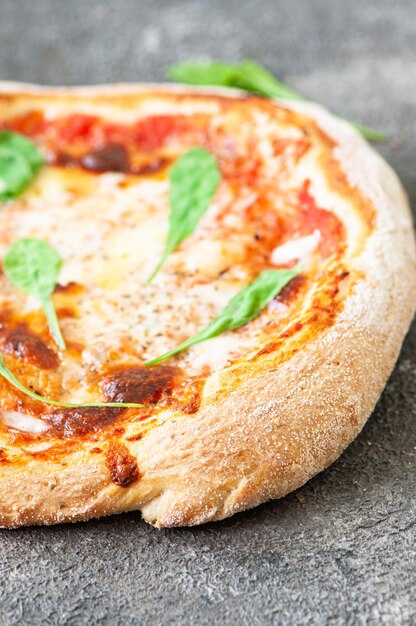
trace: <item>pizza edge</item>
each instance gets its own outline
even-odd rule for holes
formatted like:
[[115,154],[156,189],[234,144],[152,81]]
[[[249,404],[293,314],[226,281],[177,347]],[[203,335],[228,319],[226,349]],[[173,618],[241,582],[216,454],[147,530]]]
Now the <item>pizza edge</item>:
[[[83,520],[113,513],[140,509],[145,520],[158,527],[190,525],[221,519],[270,499],[280,497],[299,487],[335,460],[360,431],[376,402],[393,368],[415,308],[416,284],[414,241],[409,208],[404,192],[394,172],[351,127],[314,104],[293,104],[285,101],[283,105],[313,118],[337,143],[337,154],[348,180],[372,200],[376,214],[375,228],[358,260],[365,277],[358,281],[333,325],[289,360],[273,368],[273,352],[269,357],[271,366],[268,372],[254,362],[249,376],[216,403],[203,404],[199,413],[169,420],[146,434],[142,441],[128,445],[130,454],[137,459],[141,478],[126,488],[114,484],[105,461],[79,452],[68,457],[66,465],[34,461],[30,471],[19,472],[15,466],[3,474],[0,486],[0,525],[12,527],[27,524]],[[0,92],[90,95],[135,93],[147,91],[233,96],[229,90],[188,88],[168,85],[113,85],[79,88],[43,88],[24,84],[2,83]],[[129,460],[114,449],[114,462],[128,466]]]

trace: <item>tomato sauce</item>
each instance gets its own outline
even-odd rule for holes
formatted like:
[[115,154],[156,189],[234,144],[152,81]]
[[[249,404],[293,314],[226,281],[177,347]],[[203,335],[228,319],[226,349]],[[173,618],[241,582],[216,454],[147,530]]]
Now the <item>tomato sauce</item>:
[[319,229],[320,237],[319,250],[324,258],[340,252],[345,237],[344,226],[336,215],[329,211],[318,207],[315,200],[310,191],[310,180],[305,180],[301,188],[298,193],[298,201],[299,211],[297,217],[294,222],[293,226],[297,233],[304,235],[310,234]]
[[115,123],[98,117],[79,113],[48,120],[41,111],[32,111],[3,122],[2,127],[41,141],[57,149],[65,147],[72,148],[82,145],[83,149],[98,149],[113,143],[132,144],[139,150],[146,152],[156,150],[165,144],[171,135],[185,132],[189,126],[184,116],[165,115],[151,116],[130,124]]
[[[250,155],[238,148],[225,127],[208,130],[207,121],[200,116],[166,115],[155,115],[127,124],[116,123],[96,116],[78,113],[49,120],[39,111],[35,110],[7,121],[7,128],[32,137],[48,150],[51,164],[67,167],[79,167],[91,172],[101,173],[110,171],[141,175],[153,175],[170,165],[170,160],[158,152],[175,137],[186,144],[186,139],[198,136],[200,144],[205,145],[216,154],[223,178],[237,190],[243,186],[255,190],[257,194],[257,202],[247,210],[246,220],[253,230],[253,244],[249,251],[255,266],[263,266],[273,247],[289,239],[311,234],[318,229],[320,234],[319,253],[326,258],[341,251],[345,233],[341,221],[331,212],[318,206],[310,190],[310,180],[305,180],[298,192],[294,214],[281,216],[270,204],[266,191],[262,190],[261,177],[262,165],[253,145]],[[312,145],[310,139],[306,136],[300,139],[280,138],[274,140],[272,145],[274,156],[278,159],[282,157],[296,164]]]

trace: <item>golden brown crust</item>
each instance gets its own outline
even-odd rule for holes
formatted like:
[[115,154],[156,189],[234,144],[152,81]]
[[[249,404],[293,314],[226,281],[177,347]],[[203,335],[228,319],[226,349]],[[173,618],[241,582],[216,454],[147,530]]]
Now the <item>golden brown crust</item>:
[[[202,402],[195,412],[160,413],[157,426],[135,440],[128,431],[119,439],[121,448],[89,441],[69,448],[65,454],[44,461],[34,453],[30,467],[9,462],[8,455],[0,455],[0,523],[4,526],[81,520],[117,512],[140,509],[145,520],[159,527],[196,524],[223,518],[272,498],[280,497],[296,488],[333,462],[358,433],[372,410],[393,367],[414,311],[416,288],[414,240],[408,206],[402,189],[394,173],[349,126],[334,118],[319,107],[306,104],[292,107],[313,118],[338,143],[333,155],[339,160],[352,187],[356,186],[370,202],[375,214],[374,231],[366,240],[351,270],[362,277],[355,282],[332,322],[315,335],[311,335],[282,361],[274,348],[247,364],[239,364],[213,374],[206,381]],[[81,90],[84,94],[129,93],[130,87]]]

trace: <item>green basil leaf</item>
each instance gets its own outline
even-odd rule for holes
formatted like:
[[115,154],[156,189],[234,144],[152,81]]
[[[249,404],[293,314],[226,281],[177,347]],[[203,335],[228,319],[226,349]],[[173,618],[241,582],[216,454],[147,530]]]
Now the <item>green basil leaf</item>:
[[248,91],[252,91],[264,96],[299,101],[305,100],[301,95],[291,88],[283,83],[264,67],[252,60],[246,60],[239,63],[234,81],[235,86]]
[[169,171],[170,189],[169,201],[170,207],[169,226],[167,239],[162,257],[148,281],[150,284],[168,257],[179,244],[193,232],[203,215],[207,210],[220,181],[220,173],[214,157],[206,150],[202,148],[195,148],[183,154]]
[[168,69],[168,77],[178,82],[182,82],[197,85],[202,85],[225,86],[230,87],[235,86],[236,64],[226,63],[219,61],[204,63],[197,63],[187,62],[174,65]]
[[38,172],[45,161],[33,142],[21,135],[7,131],[0,131],[0,200],[3,201],[13,199],[17,197],[26,189]]
[[62,261],[57,251],[44,241],[35,239],[20,239],[10,246],[3,259],[3,270],[15,287],[36,298],[41,305],[47,318],[53,336],[60,349],[66,349],[65,343],[60,330],[58,321],[52,301],[52,294],[57,283],[58,276],[62,265]]
[[25,189],[32,179],[32,171],[26,159],[19,153],[5,146],[0,146],[0,200],[3,201],[14,199]]
[[254,61],[247,60],[240,63],[227,63],[215,61],[210,63],[183,63],[172,66],[168,72],[168,76],[177,81],[198,85],[212,85],[238,88],[269,97],[296,100],[305,100],[298,93],[280,81],[261,65]]
[[9,131],[0,131],[0,145],[6,145],[22,155],[28,162],[32,170],[35,170],[43,165],[44,161],[43,157],[34,143],[23,135]]
[[346,121],[352,125],[362,136],[369,140],[374,142],[383,143],[387,141],[387,135],[381,131],[366,126],[359,123],[353,122],[347,119]]
[[16,388],[31,398],[47,404],[65,408],[92,407],[107,407],[130,408],[134,408],[143,407],[143,404],[135,403],[102,402],[94,403],[67,403],[61,402],[44,397],[37,393],[25,387],[6,366],[1,355],[0,356],[0,375]]
[[[298,101],[307,101],[304,97],[296,91],[283,83],[264,67],[255,61],[251,60],[245,60],[239,63],[231,63],[216,61],[204,63],[183,63],[172,66],[168,71],[168,76],[174,80],[195,85],[212,85],[238,88],[268,97]],[[370,140],[381,142],[386,140],[385,134],[377,130],[347,120],[365,137]]]
[[239,328],[258,316],[270,301],[301,271],[298,267],[290,270],[265,270],[251,283],[245,286],[237,295],[233,297],[221,313],[203,329],[180,345],[172,350],[154,359],[148,361],[143,365],[148,366],[154,365],[196,344],[215,337],[226,331],[230,331]]

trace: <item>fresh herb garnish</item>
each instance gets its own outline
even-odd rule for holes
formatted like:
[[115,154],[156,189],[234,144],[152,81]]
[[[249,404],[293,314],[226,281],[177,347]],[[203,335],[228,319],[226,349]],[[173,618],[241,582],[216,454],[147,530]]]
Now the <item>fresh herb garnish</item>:
[[97,403],[67,403],[61,402],[44,397],[37,393],[25,387],[6,366],[1,355],[0,356],[0,375],[3,377],[16,388],[28,396],[43,403],[65,408],[92,407],[107,407],[130,408],[136,408],[143,407],[143,405],[138,403],[99,402]]
[[148,281],[149,285],[173,250],[187,237],[192,233],[203,215],[207,210],[220,181],[220,173],[214,157],[206,150],[202,148],[195,148],[183,154],[169,171],[170,188],[169,201],[170,206],[169,227],[167,239],[162,257]]
[[18,197],[32,181],[39,171],[44,162],[43,158],[35,144],[31,141],[23,136],[9,131],[0,131],[0,201],[12,200]]
[[52,300],[52,294],[57,283],[57,279],[62,265],[62,261],[57,251],[44,241],[35,239],[20,239],[12,244],[4,256],[3,261],[3,270],[14,286],[36,298],[41,305],[46,316],[53,336],[60,349],[67,349],[61,333],[55,309]]
[[[203,63],[182,63],[174,65],[168,70],[168,77],[176,81],[197,85],[211,85],[237,88],[268,97],[298,101],[307,101],[304,97],[296,91],[283,83],[264,67],[255,61],[251,60],[245,60],[239,63],[230,63],[218,61]],[[386,140],[385,134],[379,131],[347,120],[368,140],[382,142]]]
[[143,364],[146,366],[154,365],[196,344],[215,337],[226,331],[238,329],[259,315],[269,302],[300,272],[299,268],[288,270],[270,270],[264,271],[251,283],[247,285],[237,294],[230,301],[221,313],[203,329],[180,345],[172,350]]

